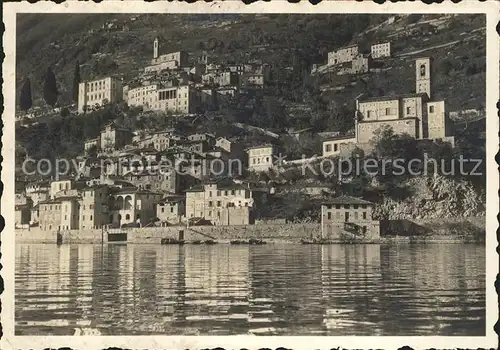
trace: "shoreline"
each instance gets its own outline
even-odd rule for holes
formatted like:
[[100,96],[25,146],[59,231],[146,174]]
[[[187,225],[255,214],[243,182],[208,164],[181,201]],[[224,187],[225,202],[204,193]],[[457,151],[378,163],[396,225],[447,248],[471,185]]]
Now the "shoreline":
[[[228,239],[216,240],[210,243],[195,241],[188,241],[162,244],[160,239],[156,241],[149,240],[129,242],[127,241],[106,242],[96,241],[62,242],[61,245],[78,245],[82,244],[103,245],[122,245],[126,244],[137,245],[150,245],[181,246],[186,245],[193,246],[198,245],[202,246],[217,245],[242,246],[277,245],[311,245],[315,246],[324,245],[386,245],[396,245],[400,244],[404,245],[417,244],[421,245],[428,244],[468,244],[485,245],[485,242],[477,241],[465,238],[439,237],[409,237],[399,236],[397,237],[382,237],[378,240],[368,241],[346,241],[336,240],[320,242],[310,242],[304,243],[299,240],[294,240],[279,238],[267,238],[265,237],[261,239],[262,243],[254,244],[245,241],[237,244],[233,243]],[[21,240],[16,240],[16,244],[57,244],[57,241],[39,240]]]
[[21,230],[15,230],[15,243],[80,244],[105,244],[109,243],[148,244],[174,243],[182,241],[186,244],[202,244],[206,242],[211,243],[228,244],[232,243],[248,244],[248,241],[260,241],[271,244],[332,244],[390,244],[467,243],[485,243],[485,217],[471,217],[469,218],[455,218],[406,221],[394,220],[383,229],[381,237],[362,237],[350,235],[340,232],[335,237],[327,236],[321,239],[321,227],[319,223],[273,223],[233,226],[192,226],[187,228],[182,226],[110,229],[89,229],[61,231],[42,231],[38,227]]

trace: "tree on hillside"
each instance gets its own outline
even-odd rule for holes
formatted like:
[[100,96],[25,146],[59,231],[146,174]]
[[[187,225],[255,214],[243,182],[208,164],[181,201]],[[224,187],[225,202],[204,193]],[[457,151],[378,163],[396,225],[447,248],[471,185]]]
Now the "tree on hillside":
[[30,79],[28,78],[27,77],[21,89],[20,96],[20,106],[21,110],[25,111],[29,110],[32,106],[32,96]]
[[74,102],[77,103],[78,101],[78,97],[79,83],[81,82],[80,69],[80,65],[78,61],[77,60],[74,72],[73,80],[73,84],[72,97]]
[[54,107],[57,101],[59,93],[57,87],[57,83],[56,78],[54,73],[50,67],[48,67],[45,75],[43,89],[43,97],[46,103],[51,106]]

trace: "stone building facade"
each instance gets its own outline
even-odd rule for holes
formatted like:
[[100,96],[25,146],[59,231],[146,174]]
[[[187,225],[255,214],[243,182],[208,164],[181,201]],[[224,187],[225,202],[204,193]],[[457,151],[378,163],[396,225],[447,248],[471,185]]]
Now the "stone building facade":
[[129,129],[118,127],[112,124],[108,124],[101,132],[100,138],[101,140],[101,148],[109,150],[120,149],[127,145],[132,143],[132,139],[133,135]]
[[248,170],[256,172],[265,172],[272,168],[274,164],[274,158],[276,154],[276,147],[273,145],[262,145],[260,146],[251,147],[246,150],[248,158]]
[[383,42],[385,43],[380,43],[372,45],[371,48],[371,56],[374,60],[375,59],[386,57],[390,57],[391,55],[391,43],[389,42]]
[[335,65],[343,63],[352,62],[359,54],[359,50],[357,45],[353,45],[349,46],[340,48],[335,51],[331,52],[328,53],[328,65]]
[[185,211],[186,205],[184,196],[168,196],[163,199],[158,203],[157,208],[157,217],[162,224],[177,224],[181,223],[183,218],[185,215]]
[[372,219],[373,203],[355,197],[345,196],[340,196],[322,205],[321,214],[322,238],[336,240],[344,237],[355,238],[360,238],[366,240],[376,240],[380,238],[380,221]]
[[[241,211],[232,210],[227,208],[241,208],[243,207],[252,208],[254,204],[253,192],[249,187],[229,181],[221,182],[210,182],[197,186],[186,191],[186,218],[202,218],[210,221],[216,225],[228,225],[228,222],[251,223],[251,209]],[[232,219],[230,214],[236,215]]]
[[132,188],[124,188],[111,192],[109,200],[109,221],[111,225],[120,227],[125,224],[131,224],[133,223],[142,226],[146,225],[156,218],[156,209],[157,203],[161,201],[162,196],[161,194],[148,191],[143,191]]
[[122,84],[121,80],[113,77],[108,77],[101,79],[79,83],[78,104],[78,113],[83,113],[90,107],[97,105],[102,105],[108,103],[115,103],[121,101],[123,97]]

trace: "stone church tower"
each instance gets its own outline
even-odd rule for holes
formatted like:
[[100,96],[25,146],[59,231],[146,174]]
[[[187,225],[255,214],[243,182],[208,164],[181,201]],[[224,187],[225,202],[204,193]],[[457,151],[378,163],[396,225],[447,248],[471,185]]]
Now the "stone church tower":
[[158,37],[155,37],[154,41],[154,45],[152,46],[154,46],[153,57],[155,59],[157,59],[159,55],[159,41]]
[[426,93],[431,100],[431,84],[430,57],[420,58],[416,59],[416,93]]

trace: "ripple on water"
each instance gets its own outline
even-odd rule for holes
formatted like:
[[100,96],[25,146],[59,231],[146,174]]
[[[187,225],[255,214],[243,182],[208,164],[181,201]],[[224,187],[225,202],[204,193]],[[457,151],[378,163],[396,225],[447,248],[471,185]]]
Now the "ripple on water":
[[485,248],[471,245],[348,245],[314,246],[292,245],[270,245],[255,247],[233,246],[187,246],[183,247],[116,245],[104,246],[80,245],[76,246],[16,245],[16,335],[73,335],[76,329],[97,331],[104,335],[141,334],[229,335],[234,334],[277,335],[289,334],[312,335],[481,335],[485,333]]

